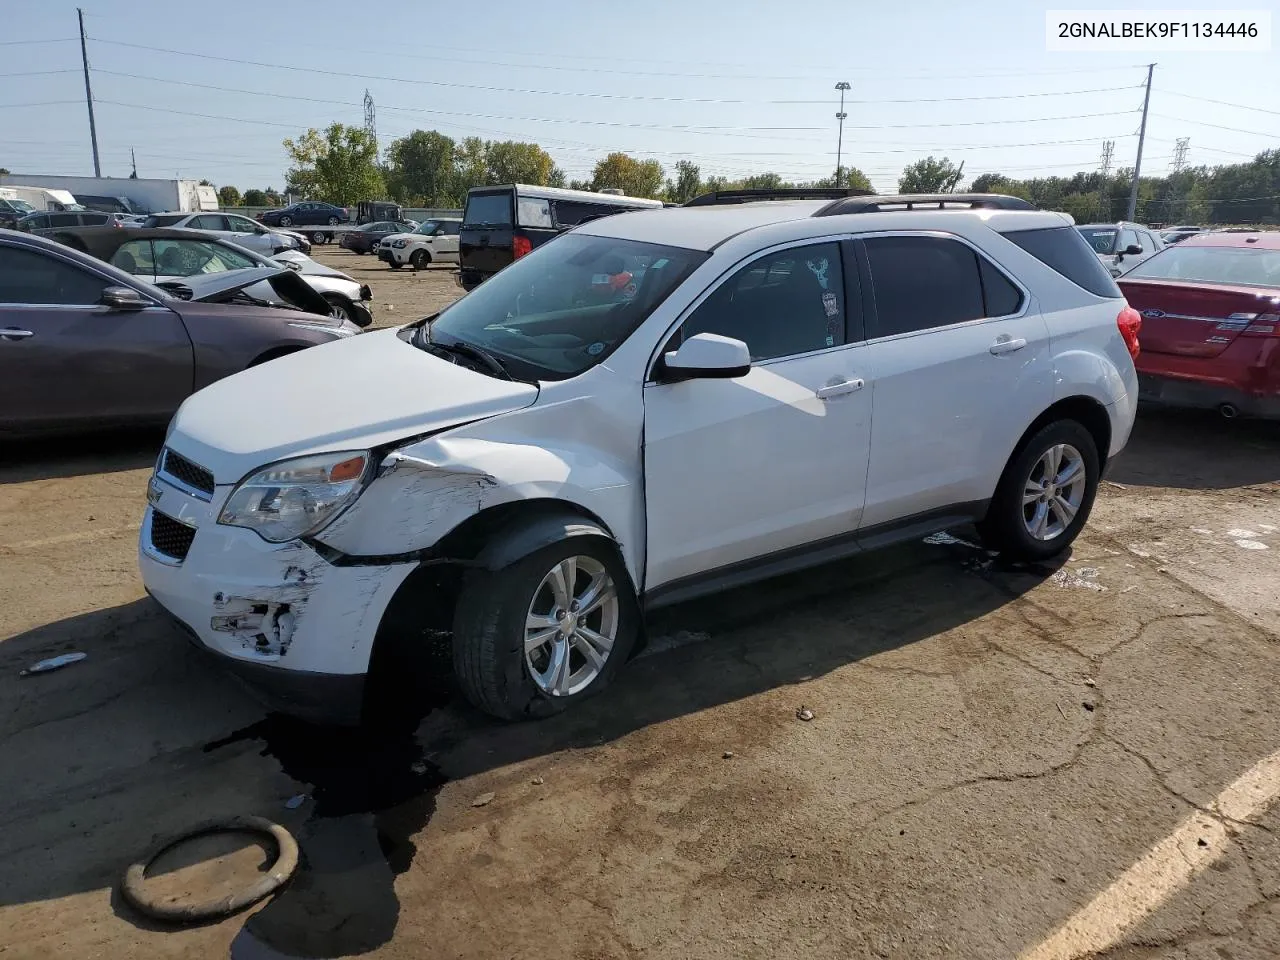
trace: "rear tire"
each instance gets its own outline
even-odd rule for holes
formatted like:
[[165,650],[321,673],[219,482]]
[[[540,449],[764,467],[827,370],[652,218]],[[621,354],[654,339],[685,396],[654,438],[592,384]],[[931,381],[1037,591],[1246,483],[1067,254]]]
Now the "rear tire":
[[330,216],[327,221],[330,226],[335,226],[339,224],[339,219],[335,216]]
[[327,235],[321,231],[313,231],[311,234],[311,239],[314,244],[323,244],[327,242]]
[[419,249],[413,252],[410,257],[409,261],[411,266],[416,270],[426,269],[431,264],[431,256],[427,251]]
[[[509,720],[545,717],[558,713],[604,689],[629,657],[639,632],[640,614],[626,570],[613,544],[601,538],[576,536],[549,545],[498,571],[472,570],[465,579],[454,614],[453,665],[461,690],[476,707],[498,718]],[[558,592],[553,583],[556,571],[572,560],[573,582]],[[574,611],[570,619],[555,618],[554,608]],[[555,668],[557,651],[566,659],[562,675]],[[540,644],[528,646],[538,633],[549,637]],[[596,664],[587,656],[588,648],[604,662]],[[608,598],[593,608],[593,596]],[[601,638],[610,642],[602,654]],[[590,591],[603,586],[599,596]]]
[[1044,561],[1063,552],[1073,543],[1090,515],[1100,477],[1100,459],[1093,436],[1082,424],[1073,420],[1061,420],[1046,425],[1025,441],[1005,468],[985,519],[977,525],[985,544],[1013,560]]

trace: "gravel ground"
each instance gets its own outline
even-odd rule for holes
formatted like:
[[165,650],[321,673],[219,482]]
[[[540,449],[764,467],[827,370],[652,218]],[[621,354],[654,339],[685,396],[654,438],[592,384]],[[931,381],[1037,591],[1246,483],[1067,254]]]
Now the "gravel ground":
[[[0,953],[7,957],[320,958],[861,958],[1275,958],[1280,937],[1280,696],[1280,429],[1183,415],[1143,416],[1072,555],[1042,568],[1009,568],[963,542],[919,543],[668,610],[649,624],[655,640],[607,695],[552,721],[506,726],[483,718],[445,690],[414,735],[376,737],[308,728],[264,712],[194,651],[145,598],[135,570],[134,544],[158,434],[7,448],[0,467]],[[298,836],[305,860],[289,888],[264,906],[216,924],[175,930],[140,919],[113,892],[122,869],[161,835],[225,814],[258,814],[280,820]],[[264,850],[246,837],[196,843],[165,857],[152,882],[177,897],[232,891],[262,870]],[[373,286],[380,317],[420,317],[455,295],[449,271],[394,274],[366,256],[319,253]],[[75,649],[89,658],[56,674],[19,678],[34,660]]]
[[348,274],[361,283],[369,284],[374,296],[372,310],[374,317],[372,328],[395,326],[435,313],[462,295],[463,291],[455,282],[456,267],[452,265],[433,265],[422,271],[414,271],[408,266],[395,271],[372,255],[359,255],[335,245],[315,245],[310,256],[318,261]]

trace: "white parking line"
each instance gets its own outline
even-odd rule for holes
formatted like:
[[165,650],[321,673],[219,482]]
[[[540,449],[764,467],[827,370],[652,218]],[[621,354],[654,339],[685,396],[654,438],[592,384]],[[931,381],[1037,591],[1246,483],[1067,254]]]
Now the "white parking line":
[[[1102,952],[1114,946],[1125,933],[1137,925],[1227,851],[1230,841],[1224,820],[1198,810],[1152,848],[1126,872],[1039,945],[1021,955],[1020,960],[1067,960]],[[1267,811],[1280,795],[1280,750],[1255,764],[1215,798],[1208,808],[1228,820],[1247,822]]]
[[125,535],[134,535],[140,530],[140,524],[134,524],[124,527],[104,528],[77,533],[73,533],[9,544],[0,544],[0,553],[16,553],[34,549],[81,541],[93,541],[112,538]]

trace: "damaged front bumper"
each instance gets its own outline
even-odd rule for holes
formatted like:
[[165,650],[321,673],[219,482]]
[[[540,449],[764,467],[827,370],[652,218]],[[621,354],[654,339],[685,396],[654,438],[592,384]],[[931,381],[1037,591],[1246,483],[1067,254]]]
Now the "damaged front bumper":
[[196,645],[220,658],[233,672],[281,710],[314,720],[348,723],[358,720],[363,686],[378,626],[393,595],[415,566],[413,562],[343,567],[332,565],[304,543],[269,544],[250,530],[218,525],[215,518],[231,488],[221,486],[209,500],[155,478],[139,541],[139,568],[148,593],[178,621]]

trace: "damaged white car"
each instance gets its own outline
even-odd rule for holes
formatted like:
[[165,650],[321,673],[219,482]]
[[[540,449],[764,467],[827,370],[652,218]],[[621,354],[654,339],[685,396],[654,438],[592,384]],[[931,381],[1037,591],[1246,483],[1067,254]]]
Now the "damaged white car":
[[287,710],[308,717],[355,722],[382,670],[397,671],[434,638],[451,638],[453,668],[462,691],[480,708],[505,719],[549,714],[603,689],[636,648],[645,609],[974,521],[990,544],[1018,557],[1046,558],[1068,547],[1086,521],[1103,468],[1128,440],[1138,396],[1133,356],[1138,319],[1067,218],[1006,197],[950,195],[939,200],[856,197],[769,203],[696,202],[685,208],[630,213],[587,223],[526,255],[433,318],[294,354],[220,381],[189,398],[174,418],[150,485],[139,558],[146,589],[205,647]]

